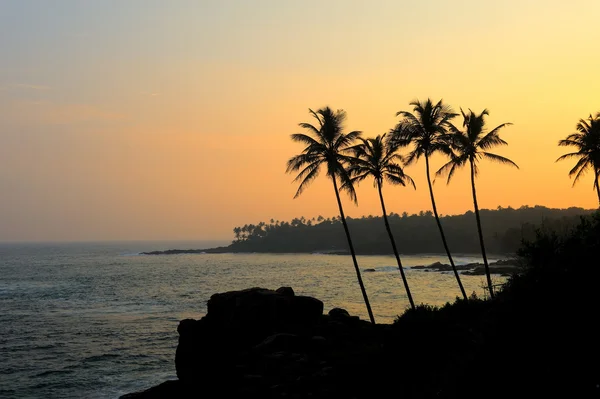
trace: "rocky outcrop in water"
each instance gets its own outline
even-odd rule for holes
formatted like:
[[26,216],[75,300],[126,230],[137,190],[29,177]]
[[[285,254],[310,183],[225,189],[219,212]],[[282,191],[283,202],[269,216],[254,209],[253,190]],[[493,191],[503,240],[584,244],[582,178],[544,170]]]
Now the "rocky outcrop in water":
[[[514,259],[509,259],[505,260],[500,260],[489,263],[490,271],[491,274],[499,274],[503,276],[508,276],[518,271],[519,270],[518,261]],[[485,275],[485,266],[481,263],[470,263],[468,264],[455,266],[458,271],[462,271],[464,275]],[[445,272],[451,272],[453,270],[451,265],[439,262],[435,262],[429,265],[412,266],[411,268],[419,270]]]

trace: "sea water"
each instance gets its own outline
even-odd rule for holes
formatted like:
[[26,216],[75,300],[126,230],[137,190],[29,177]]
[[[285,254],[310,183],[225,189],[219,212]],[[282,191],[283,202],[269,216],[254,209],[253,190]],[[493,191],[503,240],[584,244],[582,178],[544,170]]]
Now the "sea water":
[[[122,394],[147,388],[176,377],[174,359],[178,336],[176,331],[179,321],[186,318],[200,318],[206,313],[206,301],[215,293],[252,287],[276,288],[290,285],[298,295],[314,296],[324,302],[326,311],[334,307],[346,308],[351,314],[368,319],[350,256],[315,254],[193,254],[158,256],[138,254],[143,251],[177,248],[204,248],[227,244],[222,242],[122,242],[118,243],[35,243],[0,244],[0,398],[115,398]],[[362,274],[377,322],[390,323],[407,308],[408,302],[394,256],[358,256],[360,269],[375,269]],[[409,269],[416,265],[426,265],[436,262],[448,263],[446,257],[440,254],[402,256],[407,277],[415,302],[440,305],[461,295],[453,273]],[[461,276],[465,289],[483,296],[484,276]],[[477,255],[455,256],[457,264],[481,261]]]

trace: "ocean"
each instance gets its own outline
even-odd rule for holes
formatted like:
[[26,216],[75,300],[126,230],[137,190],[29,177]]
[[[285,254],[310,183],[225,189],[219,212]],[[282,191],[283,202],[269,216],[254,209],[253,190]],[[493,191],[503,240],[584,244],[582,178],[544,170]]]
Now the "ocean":
[[[178,337],[177,326],[181,319],[202,317],[206,311],[206,302],[214,293],[253,287],[277,288],[291,285],[297,294],[313,296],[325,302],[325,312],[334,307],[344,308],[368,321],[350,256],[318,254],[198,254],[162,256],[140,255],[142,251],[171,249],[205,248],[228,244],[219,242],[188,242],[47,243],[0,243],[0,398],[116,398],[123,394],[144,389],[176,377],[174,360]],[[362,274],[377,322],[390,323],[409,306],[394,256],[358,256],[360,269],[376,269]],[[415,302],[439,305],[455,299],[460,293],[453,274],[413,270],[407,267],[448,261],[442,254],[402,255],[407,276]],[[484,276],[462,276],[465,289],[483,296]],[[481,261],[478,255],[457,255],[454,260],[459,264]],[[490,261],[503,258],[491,256]]]

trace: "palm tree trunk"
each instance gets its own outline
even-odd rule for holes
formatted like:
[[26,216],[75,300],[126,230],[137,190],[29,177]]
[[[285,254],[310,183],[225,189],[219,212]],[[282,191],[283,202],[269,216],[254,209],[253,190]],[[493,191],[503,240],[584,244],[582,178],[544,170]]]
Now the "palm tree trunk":
[[599,205],[599,209],[600,207],[600,194],[599,179],[599,175],[600,173],[597,169],[595,176],[595,185],[598,197]]
[[433,210],[437,225],[439,229],[444,247],[452,268],[462,294],[464,299],[466,300],[467,296],[464,288],[461,281],[457,270],[448,247],[445,235],[442,228],[435,203],[431,180],[430,176],[429,161],[427,154],[425,157],[426,165],[426,170],[427,178],[429,189],[432,205]]
[[376,324],[375,320],[370,304],[363,282],[357,261],[355,252],[354,248],[344,214],[342,205],[339,194],[335,177],[332,177],[333,184],[339,209],[341,219],[349,246],[354,266],[357,276],[358,281],[368,313],[370,320],[372,324]]
[[392,246],[397,262],[406,292],[412,309],[414,310],[415,306],[409,287],[402,265],[399,255],[392,232],[388,221],[387,214],[382,193],[381,185],[378,181],[378,190],[382,208],[383,216],[385,224],[386,229],[388,233]]
[[490,297],[494,298],[493,288],[490,271],[485,249],[480,218],[479,211],[476,194],[475,181],[475,177],[474,166],[472,161],[470,161],[472,190],[474,206],[479,238],[485,269],[489,292],[490,292]]

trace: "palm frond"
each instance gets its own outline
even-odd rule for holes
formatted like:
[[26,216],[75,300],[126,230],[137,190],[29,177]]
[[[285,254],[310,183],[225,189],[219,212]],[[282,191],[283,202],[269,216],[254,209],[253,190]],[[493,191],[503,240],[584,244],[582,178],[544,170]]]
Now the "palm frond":
[[477,177],[479,173],[479,169],[477,163],[470,161],[473,169],[473,173],[475,177]]
[[352,201],[356,204],[358,203],[356,192],[353,184],[351,179],[346,170],[342,165],[338,163],[335,168],[335,176],[332,176],[332,178],[339,178],[340,182],[341,182],[340,191],[346,191]]
[[591,160],[587,157],[583,157],[578,160],[578,161],[574,167],[569,171],[569,176],[571,177],[575,175],[576,175],[576,178],[573,184],[574,186],[580,175],[582,171],[592,167],[593,166]]
[[584,144],[583,140],[578,140],[572,139],[566,138],[568,139],[559,140],[558,145],[561,146],[572,146],[580,148],[584,147]]
[[[353,175],[351,175],[350,182],[352,184],[358,184],[371,175],[368,171],[362,171],[362,173]],[[344,185],[342,185],[342,189],[345,189]]]
[[320,165],[320,163],[318,162],[314,162],[309,164],[300,171],[298,175],[294,178],[293,182],[296,182],[304,179],[307,175],[311,173],[314,168],[319,169]]
[[408,166],[412,164],[418,160],[422,155],[424,155],[422,151],[420,149],[416,148],[413,151],[409,152],[407,156],[405,156],[404,163],[405,166]]
[[569,176],[575,175],[575,178],[572,185],[573,187],[587,171],[592,166],[588,163],[584,162],[584,163],[580,165],[581,161],[584,161],[584,159],[581,159],[574,168],[570,171]]
[[514,124],[510,122],[508,122],[499,125],[490,131],[488,134],[498,134],[499,130],[500,130],[506,127],[511,126]]
[[321,145],[321,143],[320,143],[312,137],[309,136],[305,134],[300,133],[296,133],[291,135],[291,139],[295,142],[299,142],[305,144],[309,146],[314,145],[314,146]]
[[354,141],[359,138],[362,133],[363,132],[357,131],[352,131],[352,132],[345,134],[339,134],[333,144],[333,148],[337,150],[343,150],[350,146]]
[[435,173],[436,178],[447,175],[447,184],[449,184],[457,169],[463,167],[469,159],[468,154],[462,154],[458,156],[455,155]]
[[298,126],[304,129],[308,130],[318,137],[320,137],[320,133],[318,128],[309,123],[299,123]]
[[[313,168],[308,167],[300,173],[305,175],[294,196],[294,198],[299,197],[306,187],[314,180],[318,177],[319,173],[319,165],[317,164],[316,166],[310,165]],[[299,180],[300,175],[298,175],[294,181]],[[303,172],[308,171],[307,174]]]
[[[578,124],[576,125],[576,129],[582,133],[586,133],[590,131],[590,125],[586,120],[582,119],[580,119]],[[590,114],[589,118],[591,122],[593,119],[591,115]]]
[[498,155],[486,152],[481,152],[481,155],[485,158],[494,162],[497,162],[502,164],[511,165],[519,169],[518,165],[516,163],[509,159]]
[[568,153],[563,155],[558,158],[557,158],[555,162],[561,161],[567,159],[574,157],[583,157],[587,155],[584,153],[579,152],[575,152],[573,153]]
[[288,160],[287,164],[286,173],[289,173],[297,171],[306,165],[314,162],[320,159],[319,154],[309,153],[303,153],[293,157]]
[[415,190],[416,186],[414,180],[409,176],[404,174],[400,176],[396,174],[389,173],[385,173],[384,176],[386,181],[387,181],[392,184],[397,185],[406,186],[408,182]]
[[499,137],[497,133],[490,132],[478,141],[476,145],[483,150],[487,150],[497,146],[501,146],[508,145],[508,143]]

